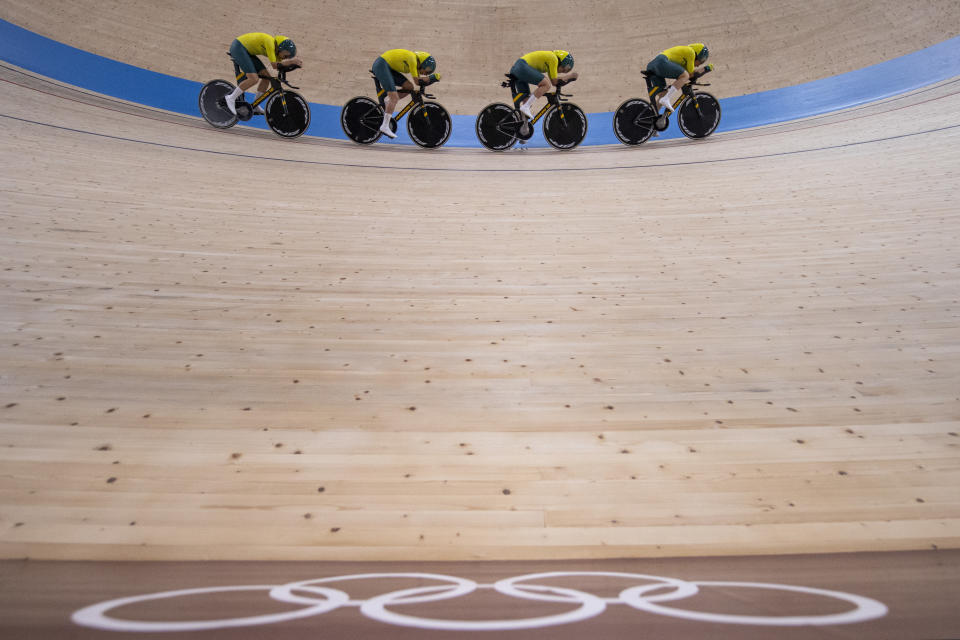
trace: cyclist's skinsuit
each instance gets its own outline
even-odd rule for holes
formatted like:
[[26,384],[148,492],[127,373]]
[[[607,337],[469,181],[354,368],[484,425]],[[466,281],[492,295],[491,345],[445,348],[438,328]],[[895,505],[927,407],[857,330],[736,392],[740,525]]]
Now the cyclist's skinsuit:
[[663,51],[647,65],[648,81],[651,96],[656,92],[666,88],[666,78],[677,78],[685,72],[693,73],[695,66],[695,59],[702,50],[704,45],[699,42],[692,45],[685,45],[673,47]]
[[270,62],[274,63],[278,62],[277,47],[281,42],[288,39],[286,36],[273,36],[265,33],[255,32],[238,36],[231,45],[229,52],[234,62],[235,72],[238,77],[243,73],[252,73],[257,74],[265,68],[258,56],[262,55],[267,57]]
[[393,49],[385,52],[374,62],[372,69],[382,88],[388,92],[397,92],[397,85],[401,86],[408,80],[403,74],[418,76],[418,62],[416,54],[412,51],[401,49]]
[[523,56],[512,66],[510,73],[518,79],[514,84],[514,101],[516,102],[520,95],[530,95],[530,84],[538,85],[543,79],[545,72],[552,81],[557,78],[559,59],[554,51],[534,51]]

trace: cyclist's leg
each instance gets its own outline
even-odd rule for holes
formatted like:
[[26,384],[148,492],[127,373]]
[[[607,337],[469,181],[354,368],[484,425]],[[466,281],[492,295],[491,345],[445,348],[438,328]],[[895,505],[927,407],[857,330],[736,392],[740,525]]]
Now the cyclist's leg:
[[652,61],[648,65],[647,70],[658,78],[662,79],[665,87],[667,78],[673,78],[677,79],[664,95],[658,93],[654,105],[658,104],[672,111],[672,106],[677,94],[681,88],[689,78],[689,75],[683,67],[676,63],[669,60],[664,54],[660,54]]
[[[261,75],[260,79],[253,102],[257,102],[270,85],[270,79],[265,75]],[[264,115],[265,113],[261,105],[257,105],[253,110],[254,115]]]
[[384,103],[384,116],[380,131],[389,137],[394,138],[396,137],[390,126],[390,119],[399,99],[399,94],[397,90],[395,73],[390,67],[388,62],[382,57],[378,57],[372,66],[372,70],[382,88],[386,93]]
[[[536,99],[542,96],[549,88],[549,80],[546,76],[529,65],[523,58],[517,60],[511,69],[511,74],[518,79],[516,83],[518,92],[528,93],[529,97],[524,100],[520,103],[520,109],[528,118],[532,118],[531,108]],[[533,94],[530,94],[530,84],[538,85]],[[542,88],[544,83],[546,83],[546,89]]]
[[[232,113],[236,114],[235,102],[244,91],[253,87],[259,80],[259,72],[264,69],[262,62],[250,54],[239,40],[234,40],[230,48],[229,53],[234,62],[235,73],[238,80],[238,85],[231,94],[226,95],[226,103],[228,108]],[[246,74],[241,81],[241,73]]]
[[649,99],[652,104],[656,105],[658,100],[666,89],[667,82],[665,78],[659,75],[654,68],[654,61],[649,62],[646,68],[646,73],[645,77]]

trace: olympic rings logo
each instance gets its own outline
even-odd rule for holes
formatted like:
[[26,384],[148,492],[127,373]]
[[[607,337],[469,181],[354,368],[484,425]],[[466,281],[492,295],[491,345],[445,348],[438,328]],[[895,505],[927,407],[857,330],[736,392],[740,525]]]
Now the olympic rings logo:
[[[357,607],[364,616],[386,624],[423,629],[454,631],[499,631],[529,629],[579,622],[599,615],[610,605],[624,605],[639,611],[690,620],[726,624],[786,626],[851,624],[883,617],[889,609],[875,599],[838,591],[780,584],[726,581],[692,581],[644,574],[594,571],[558,571],[530,574],[502,579],[491,585],[453,576],[427,573],[375,573],[343,575],[276,585],[242,585],[175,590],[115,599],[86,607],[73,613],[72,620],[79,625],[106,630],[132,632],[193,631],[262,625],[324,614],[342,607]],[[176,621],[143,621],[115,618],[108,615],[111,610],[127,605],[171,598],[239,591],[267,591],[272,600],[304,607],[287,612],[212,620]],[[726,587],[793,592],[843,601],[854,607],[844,612],[819,615],[758,616],[709,612],[678,608],[665,604],[693,596],[705,587]],[[496,620],[466,620],[427,618],[396,612],[393,608],[462,597],[478,590],[492,590],[502,595],[525,600],[568,604],[575,607],[563,613],[538,617]],[[411,579],[435,581],[441,584],[400,589],[362,600],[352,599],[346,591],[325,585],[352,581],[384,579]],[[623,589],[616,597],[602,597],[582,590],[545,584],[553,578],[598,577],[643,582]]]

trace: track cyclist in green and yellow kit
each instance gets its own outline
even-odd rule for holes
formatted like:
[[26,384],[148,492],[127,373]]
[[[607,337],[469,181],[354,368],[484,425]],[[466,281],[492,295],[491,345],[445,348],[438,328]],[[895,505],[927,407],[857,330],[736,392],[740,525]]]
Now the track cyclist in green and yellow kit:
[[427,52],[402,49],[391,49],[380,55],[373,64],[372,70],[385,93],[384,116],[380,131],[391,138],[396,138],[396,134],[391,130],[390,121],[400,97],[398,91],[415,92],[420,85],[427,85],[440,79],[440,75],[435,73],[437,64],[435,58]]
[[[672,111],[674,102],[680,93],[683,86],[690,81],[692,73],[700,75],[711,70],[714,66],[705,64],[709,56],[709,50],[702,42],[693,44],[677,46],[664,50],[648,64],[646,70],[654,85],[651,91],[651,101],[656,109],[661,106],[668,111]],[[667,79],[675,79],[672,85],[667,90]]]
[[[514,101],[522,99],[527,96],[518,107],[525,117],[532,120],[532,106],[536,100],[544,95],[560,81],[576,80],[578,73],[572,71],[574,64],[574,58],[568,51],[560,50],[552,51],[534,51],[523,56],[516,61],[510,71],[511,75],[517,79],[515,83],[517,93],[514,97]],[[532,94],[530,89],[530,84],[537,85]]]
[[[235,102],[243,93],[259,81],[256,98],[266,91],[270,82],[265,66],[258,56],[266,56],[273,68],[277,69],[281,66],[302,66],[302,59],[297,56],[297,47],[293,41],[285,36],[276,36],[259,32],[254,32],[238,36],[230,46],[229,53],[234,63],[235,73],[239,83],[235,90],[225,97],[227,108],[236,116]],[[262,111],[258,106],[254,114],[262,115]],[[245,74],[244,80],[238,80]]]

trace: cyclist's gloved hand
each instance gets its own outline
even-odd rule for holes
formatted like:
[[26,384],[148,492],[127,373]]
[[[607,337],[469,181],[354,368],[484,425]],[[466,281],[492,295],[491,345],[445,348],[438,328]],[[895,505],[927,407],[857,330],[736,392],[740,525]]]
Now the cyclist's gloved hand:
[[438,81],[442,78],[441,77],[440,73],[434,73],[428,76],[428,80],[427,84],[432,84]]
[[712,64],[707,64],[704,69],[703,73],[707,73],[713,71],[714,69],[714,65]]

